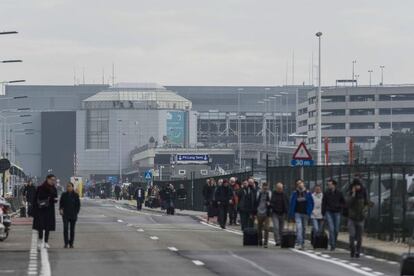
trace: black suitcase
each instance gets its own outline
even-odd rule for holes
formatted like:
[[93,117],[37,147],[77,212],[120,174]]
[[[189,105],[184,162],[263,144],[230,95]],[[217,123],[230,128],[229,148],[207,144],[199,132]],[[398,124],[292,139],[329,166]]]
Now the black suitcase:
[[246,246],[258,246],[259,243],[258,238],[258,233],[256,229],[254,228],[245,228],[243,232],[243,245]]
[[328,247],[328,237],[325,231],[320,232],[315,234],[313,230],[312,229],[311,236],[311,243],[314,249],[327,249]]
[[26,207],[21,207],[20,210],[20,217],[26,217]]
[[294,248],[296,241],[296,232],[292,230],[285,230],[282,232],[281,241],[281,248]]
[[[411,253],[411,249],[413,237],[412,237],[410,242],[409,245],[409,249],[408,253],[403,254],[401,260],[400,275],[414,275],[414,253]],[[414,232],[413,231],[413,235],[414,237]]]

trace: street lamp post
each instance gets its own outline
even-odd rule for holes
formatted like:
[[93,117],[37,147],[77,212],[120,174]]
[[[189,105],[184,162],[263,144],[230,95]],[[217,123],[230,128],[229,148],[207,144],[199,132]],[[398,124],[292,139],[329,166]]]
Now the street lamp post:
[[319,54],[318,61],[318,82],[317,99],[316,104],[317,102],[317,133],[316,137],[317,141],[317,164],[320,165],[322,164],[322,143],[321,139],[322,135],[322,121],[321,123],[322,117],[321,94],[321,42],[322,32],[317,32],[315,37],[318,37],[319,51],[318,49]]
[[119,183],[122,184],[122,130],[121,126],[122,120],[120,119],[118,119],[119,127]]
[[[280,92],[281,95],[285,97],[285,106],[284,111],[286,118],[286,131],[283,135],[282,133],[281,141],[285,140],[284,139],[285,137],[286,141],[286,145],[288,142],[288,121],[289,119],[287,115],[288,113],[288,93],[286,92]],[[283,102],[283,98],[282,101],[280,102]],[[281,121],[283,124],[282,120]],[[283,129],[283,126],[282,127]]]
[[369,77],[369,85],[371,88],[372,84],[372,75],[373,71],[371,68],[369,71],[368,69]]
[[241,172],[242,166],[242,149],[241,130],[241,109],[240,105],[241,97],[241,93],[242,93],[244,89],[242,88],[238,88],[238,110],[237,114],[238,124],[238,139],[239,157],[239,168]]
[[394,161],[394,157],[393,140],[393,98],[397,97],[395,96],[397,95],[390,95],[390,132],[391,130],[390,137],[390,145],[391,159],[391,163],[395,162]]
[[358,61],[354,60],[352,62],[352,86],[354,86],[355,78],[355,65],[357,62]]
[[380,66],[381,72],[381,81],[380,85],[383,86],[384,82],[384,70],[385,66],[383,65]]

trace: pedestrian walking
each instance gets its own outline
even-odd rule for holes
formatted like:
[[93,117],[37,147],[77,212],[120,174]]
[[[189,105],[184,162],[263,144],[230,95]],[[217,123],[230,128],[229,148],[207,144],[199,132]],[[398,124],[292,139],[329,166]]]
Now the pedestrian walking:
[[238,198],[237,193],[240,188],[240,187],[235,177],[231,177],[229,180],[229,183],[232,190],[232,202],[233,203],[229,204],[229,225],[237,225],[237,210]]
[[137,209],[138,211],[142,210],[142,204],[144,203],[145,199],[145,191],[140,184],[136,190],[135,189],[134,196],[135,201],[136,199],[137,205]]
[[313,199],[311,193],[306,189],[303,179],[296,180],[296,190],[292,193],[290,201],[289,214],[289,218],[295,220],[296,228],[296,244],[299,249],[304,250],[304,245],[305,240],[306,226],[309,218],[312,212],[314,205]]
[[207,222],[209,222],[210,218],[214,217],[218,215],[218,210],[216,206],[215,205],[214,196],[215,198],[215,192],[216,188],[215,181],[213,178],[207,180],[202,192],[205,206],[207,210]]
[[185,189],[183,184],[180,184],[180,186],[178,190],[177,189],[177,194],[178,206],[181,211],[185,209],[186,209],[187,195],[187,190]]
[[274,238],[276,246],[280,246],[281,242],[281,238],[284,227],[284,221],[286,216],[288,212],[289,205],[288,204],[288,198],[284,191],[283,183],[279,182],[276,185],[275,189],[272,193],[270,204],[271,208]]
[[163,195],[163,200],[167,215],[174,215],[175,211],[175,206],[176,192],[174,186],[171,184],[170,184],[165,187]]
[[261,190],[257,192],[256,202],[255,207],[257,219],[257,226],[258,234],[259,246],[263,246],[265,248],[269,247],[268,246],[269,227],[271,211],[271,203],[270,205],[272,194],[268,189],[268,185],[265,181],[262,185]]
[[120,200],[121,188],[119,185],[117,185],[114,187],[114,191],[116,200]]
[[[73,183],[69,182],[66,187],[66,192],[63,192],[60,198],[59,207],[59,212],[62,217],[63,221],[64,247],[65,248],[69,248],[67,247],[74,248],[75,231],[75,227],[78,216],[80,209],[80,201],[78,193],[75,192]],[[69,228],[70,230],[70,238],[69,235]]]
[[314,205],[311,216],[312,228],[313,232],[312,230],[314,236],[318,235],[319,233],[323,231],[323,224],[322,205],[323,195],[321,186],[318,184],[314,186],[314,190],[312,194]]
[[46,179],[41,186],[37,187],[33,202],[34,219],[33,220],[33,229],[38,231],[38,249],[42,248],[42,247],[46,248],[50,247],[48,243],[50,231],[55,231],[56,226],[55,213],[55,204],[57,201],[57,190],[55,186],[56,184],[56,175],[51,174],[46,177]]
[[28,181],[24,187],[23,192],[24,199],[26,203],[27,207],[27,214],[29,217],[33,217],[33,203],[36,192],[36,189],[32,182],[32,180],[28,180]]
[[232,205],[232,200],[233,194],[231,189],[227,180],[224,180],[224,182],[221,178],[219,181],[219,185],[216,190],[215,195],[215,199],[218,209],[218,221],[222,229],[226,229],[226,224],[229,206],[231,203]]
[[238,206],[240,218],[241,229],[242,231],[247,228],[250,228],[254,226],[253,215],[255,200],[256,191],[253,187],[249,186],[249,182],[247,181],[243,181],[242,186],[238,193],[239,202]]
[[359,179],[354,179],[350,187],[346,200],[346,204],[348,211],[348,228],[349,234],[350,254],[351,258],[355,257],[359,259],[362,245],[362,239],[364,224],[368,211],[368,200],[366,191]]
[[342,210],[345,205],[345,200],[343,194],[337,187],[337,182],[332,179],[328,181],[328,189],[324,192],[322,202],[322,213],[328,225],[329,235],[329,240],[330,250],[333,251],[336,249],[336,244],[340,226],[341,220],[341,216]]

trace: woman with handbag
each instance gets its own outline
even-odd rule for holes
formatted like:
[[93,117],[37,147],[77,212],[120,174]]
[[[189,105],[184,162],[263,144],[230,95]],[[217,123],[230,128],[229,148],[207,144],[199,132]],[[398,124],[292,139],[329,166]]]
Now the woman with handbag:
[[49,248],[48,240],[50,231],[55,231],[56,226],[55,213],[55,204],[57,201],[57,190],[55,186],[56,184],[56,176],[51,174],[46,177],[45,182],[36,189],[36,191],[33,203],[34,212],[33,229],[38,230],[38,247],[39,251],[44,245],[44,248]]

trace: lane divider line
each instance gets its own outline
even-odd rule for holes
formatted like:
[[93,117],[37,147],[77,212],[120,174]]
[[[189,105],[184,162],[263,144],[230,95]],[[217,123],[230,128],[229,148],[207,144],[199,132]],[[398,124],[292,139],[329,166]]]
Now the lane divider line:
[[122,223],[123,223],[123,220],[119,219],[118,218],[117,222]]
[[168,249],[171,251],[176,252],[179,250],[175,247],[168,247]]
[[197,266],[204,266],[204,263],[202,261],[198,260],[192,260],[193,263]]
[[154,240],[158,240],[160,239],[156,236],[150,236],[150,239]]
[[37,249],[38,237],[37,231],[33,230],[32,231],[32,237],[30,255],[30,260],[28,266],[27,274],[30,275],[37,275],[38,273],[38,262],[37,264],[38,258],[38,253]]

